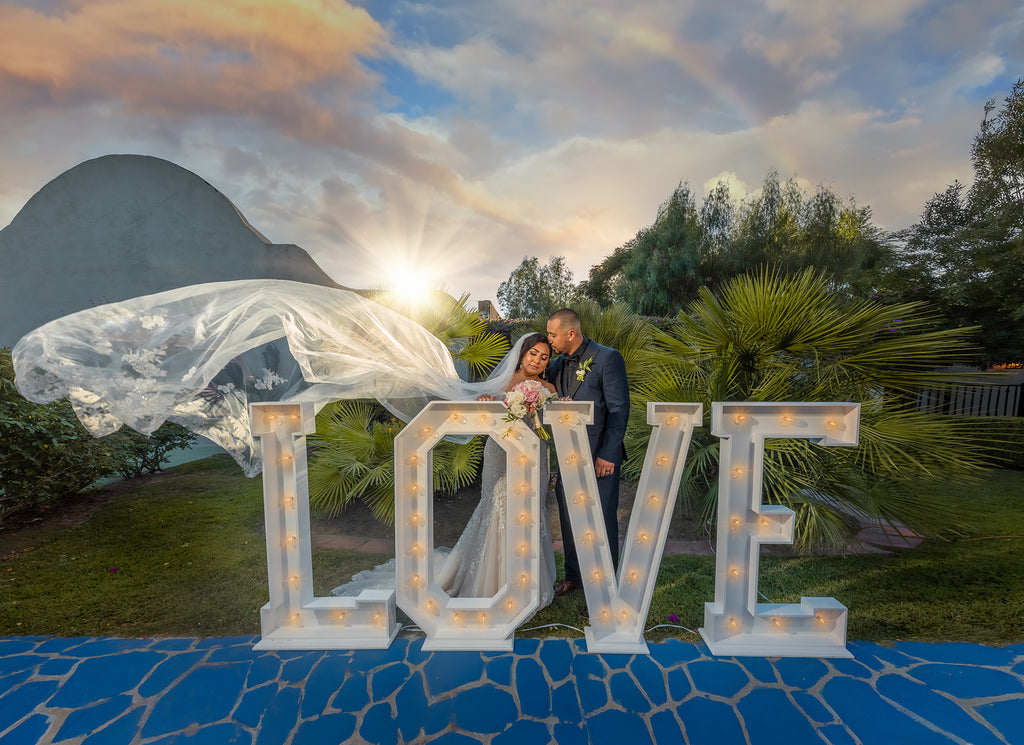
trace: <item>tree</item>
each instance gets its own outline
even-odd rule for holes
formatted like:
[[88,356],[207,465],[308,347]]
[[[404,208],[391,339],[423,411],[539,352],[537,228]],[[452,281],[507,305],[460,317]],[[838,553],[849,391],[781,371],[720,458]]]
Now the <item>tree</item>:
[[1024,284],[1024,81],[1018,81],[999,109],[993,100],[986,104],[981,125],[971,148],[975,179],[969,190],[957,181],[927,201],[919,222],[896,235],[897,249],[885,271],[886,296],[898,300],[920,297],[935,301],[944,316],[942,322],[945,327],[980,326],[978,364],[1024,362],[1024,298],[1019,290]]
[[853,199],[844,201],[824,185],[809,197],[793,178],[783,184],[774,170],[769,172],[759,193],[738,204],[725,181],[719,182],[698,207],[688,185],[680,184],[658,211],[656,221],[591,269],[588,280],[579,286],[580,294],[602,303],[623,302],[640,314],[671,316],[697,298],[702,287],[715,292],[734,276],[765,269],[791,274],[812,266],[827,277],[833,290],[851,296],[875,291],[878,269],[890,251],[886,235],[871,223],[871,209],[857,206]]
[[[869,300],[851,300],[833,291],[825,275],[807,269],[795,276],[764,271],[731,279],[716,295],[704,287],[669,332],[654,334],[661,366],[634,385],[626,447],[631,456],[622,470],[628,479],[637,476],[648,436],[644,401],[701,401],[708,421],[713,401],[849,401],[861,403],[860,439],[857,448],[822,448],[803,440],[767,440],[764,467],[765,502],[784,505],[796,511],[797,545],[844,545],[856,526],[849,518],[850,508],[873,516],[883,523],[901,522],[920,532],[947,529],[953,507],[925,499],[916,488],[923,480],[977,473],[985,466],[983,443],[963,420],[916,412],[912,404],[919,386],[953,386],[957,377],[931,371],[970,355],[965,331],[958,329],[934,330],[934,317],[922,302],[886,306]],[[716,515],[719,441],[703,429],[695,432],[681,487],[682,500],[705,519]]]
[[541,315],[549,315],[557,309],[571,305],[576,298],[572,271],[566,266],[564,257],[551,257],[546,265],[541,265],[536,257],[524,257],[519,266],[513,270],[508,279],[500,284],[497,291],[498,304],[507,318],[528,318]]

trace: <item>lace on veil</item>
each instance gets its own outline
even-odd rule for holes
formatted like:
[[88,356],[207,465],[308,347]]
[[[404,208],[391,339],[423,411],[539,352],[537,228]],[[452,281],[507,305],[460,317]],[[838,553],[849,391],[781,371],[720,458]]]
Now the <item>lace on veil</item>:
[[109,434],[124,424],[147,435],[166,421],[176,422],[224,447],[251,477],[261,471],[259,447],[250,430],[249,404],[261,401],[325,401],[333,399],[375,398],[406,422],[432,400],[468,400],[485,393],[498,397],[511,381],[525,337],[521,338],[485,382],[471,383],[461,380],[445,344],[413,321],[351,291],[282,280],[242,280],[197,285],[91,308],[55,320],[25,335],[12,351],[18,390],[29,400],[44,404],[67,396],[83,425],[95,436]]

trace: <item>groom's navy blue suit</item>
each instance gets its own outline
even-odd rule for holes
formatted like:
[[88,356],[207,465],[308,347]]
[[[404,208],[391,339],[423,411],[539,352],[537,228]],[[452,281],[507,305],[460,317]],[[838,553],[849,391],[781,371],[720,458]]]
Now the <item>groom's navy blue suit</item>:
[[[610,475],[596,479],[607,532],[608,546],[617,571],[619,551],[618,530],[618,506],[620,469],[625,456],[623,441],[629,414],[629,391],[624,360],[619,352],[590,340],[584,340],[576,351],[580,366],[585,366],[587,359],[591,360],[589,369],[580,381],[570,365],[563,375],[563,368],[570,356],[563,354],[551,363],[547,375],[560,397],[569,397],[576,401],[590,401],[594,403],[594,422],[586,428],[593,459],[601,458],[614,464],[616,470]],[[559,510],[561,531],[565,555],[565,579],[582,585],[576,549],[567,512],[562,478],[556,480],[556,494]]]

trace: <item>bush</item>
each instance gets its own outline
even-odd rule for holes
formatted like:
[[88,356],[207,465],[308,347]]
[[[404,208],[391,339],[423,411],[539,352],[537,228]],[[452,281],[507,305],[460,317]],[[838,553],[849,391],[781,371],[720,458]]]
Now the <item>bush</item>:
[[184,427],[172,422],[165,422],[149,436],[141,434],[127,427],[122,427],[119,431],[104,438],[111,451],[115,470],[124,478],[128,479],[162,470],[162,465],[169,460],[168,453],[174,449],[191,447],[197,441],[197,436]]
[[79,422],[68,401],[62,400],[46,405],[33,404],[22,397],[15,387],[10,350],[4,347],[0,352],[0,523],[13,512],[50,506],[63,498],[76,494],[101,477],[114,472],[114,465],[110,449],[104,442],[92,437]]

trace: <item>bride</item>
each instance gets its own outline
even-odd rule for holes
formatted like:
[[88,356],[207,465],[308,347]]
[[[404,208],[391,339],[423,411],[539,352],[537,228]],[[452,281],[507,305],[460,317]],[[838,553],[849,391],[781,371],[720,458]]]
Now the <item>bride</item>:
[[[324,401],[342,398],[375,398],[406,422],[431,400],[463,400],[499,395],[524,379],[540,379],[551,351],[544,336],[522,337],[484,383],[468,383],[460,379],[447,347],[422,326],[351,291],[283,280],[241,280],[196,285],[87,309],[53,321],[25,335],[12,351],[17,387],[25,398],[41,404],[67,397],[81,422],[95,437],[109,434],[125,424],[147,435],[166,421],[176,422],[222,446],[251,477],[262,471],[259,443],[250,430],[249,404],[258,401]],[[490,442],[484,458],[484,491],[481,503],[446,567],[452,570],[451,588],[465,596],[500,579],[503,502],[504,450]],[[544,568],[547,591],[555,578],[546,518],[541,510],[545,548]]]
[[[492,597],[507,581],[505,546],[507,485],[506,480],[506,451],[490,436],[484,448],[480,501],[452,550],[441,546],[435,550],[435,561],[441,564],[435,576],[436,583],[451,597]],[[508,368],[513,374],[499,376],[505,391],[526,380],[540,381],[553,395],[555,388],[543,378],[551,356],[551,348],[545,334],[533,333],[520,338],[496,370]],[[338,596],[354,596],[368,589],[393,589],[395,585],[395,561],[391,560],[375,568],[356,574],[349,583],[333,589],[330,594]],[[539,525],[541,550],[540,609],[552,602],[555,576],[554,552],[543,499]],[[540,482],[542,495],[546,495],[549,481],[549,458],[547,444],[542,438],[540,452]],[[481,394],[477,400],[495,400],[492,394]]]

